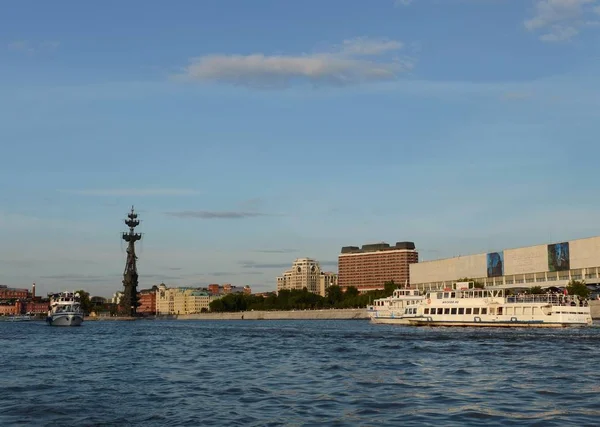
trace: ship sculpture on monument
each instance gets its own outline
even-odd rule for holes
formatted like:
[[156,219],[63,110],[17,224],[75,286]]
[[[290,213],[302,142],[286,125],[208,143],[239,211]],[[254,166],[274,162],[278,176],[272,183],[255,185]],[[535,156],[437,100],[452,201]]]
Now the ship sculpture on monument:
[[137,312],[137,308],[139,304],[137,292],[138,279],[137,266],[137,258],[135,250],[135,243],[143,238],[141,233],[136,233],[135,229],[140,223],[134,210],[134,206],[128,214],[125,223],[129,228],[129,232],[122,233],[122,239],[128,243],[126,251],[127,256],[123,282],[124,291],[121,303],[121,313],[127,316],[136,316]]

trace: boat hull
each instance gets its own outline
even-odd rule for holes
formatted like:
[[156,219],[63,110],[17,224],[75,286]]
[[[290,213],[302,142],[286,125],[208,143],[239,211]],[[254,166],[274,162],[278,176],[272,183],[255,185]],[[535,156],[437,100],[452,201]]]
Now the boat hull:
[[378,324],[385,324],[406,325],[410,325],[409,318],[395,317],[371,317],[371,323]]
[[9,318],[9,321],[14,322],[21,322],[26,321],[30,321],[33,319],[29,316],[13,316]]
[[61,314],[59,315],[52,315],[48,320],[49,325],[54,326],[80,326],[83,322],[83,316],[80,314]]
[[409,323],[414,326],[430,326],[453,327],[493,327],[516,328],[560,328],[583,327],[590,326],[590,323],[558,322],[526,321],[443,321],[420,319],[410,319]]

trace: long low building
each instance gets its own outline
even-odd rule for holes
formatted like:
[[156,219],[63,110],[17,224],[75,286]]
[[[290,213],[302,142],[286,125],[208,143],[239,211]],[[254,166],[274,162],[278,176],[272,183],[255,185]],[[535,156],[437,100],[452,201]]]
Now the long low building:
[[410,284],[420,289],[439,289],[448,287],[459,279],[468,278],[482,283],[487,286],[516,287],[521,285],[525,287],[539,286],[543,287],[564,286],[571,280],[584,280],[588,284],[600,284],[600,236],[588,238],[505,250],[416,263],[410,265]]

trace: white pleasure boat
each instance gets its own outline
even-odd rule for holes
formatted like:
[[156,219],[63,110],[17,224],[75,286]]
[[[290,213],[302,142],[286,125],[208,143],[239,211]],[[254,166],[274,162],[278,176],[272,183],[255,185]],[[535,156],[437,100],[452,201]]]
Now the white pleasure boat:
[[63,292],[50,295],[50,310],[48,314],[47,322],[53,326],[79,326],[83,323],[84,314],[81,308],[79,293],[69,292]]
[[409,324],[408,318],[416,316],[417,308],[418,304],[422,302],[425,298],[417,289],[404,288],[394,290],[392,296],[374,300],[373,304],[367,307],[367,311],[370,317],[371,322],[381,324]]
[[458,282],[451,288],[438,291],[430,291],[425,295],[426,299],[418,306],[417,315],[409,320],[411,325],[448,326],[541,327],[550,327],[589,326],[593,323],[588,302],[576,296],[549,293],[543,294],[531,294],[505,295],[505,289],[491,288],[479,289],[475,288],[473,282]]

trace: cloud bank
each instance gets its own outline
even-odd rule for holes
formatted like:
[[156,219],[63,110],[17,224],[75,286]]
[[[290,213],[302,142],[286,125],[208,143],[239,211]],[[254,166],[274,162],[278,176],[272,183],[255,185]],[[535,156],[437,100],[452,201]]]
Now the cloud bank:
[[536,32],[541,32],[540,40],[547,42],[552,42],[567,41],[578,35],[582,28],[600,24],[596,19],[600,13],[600,7],[597,0],[538,0],[535,5],[535,13],[532,18],[525,21],[524,25],[529,31]]
[[263,53],[228,55],[223,54],[209,55],[191,59],[190,63],[177,78],[189,81],[213,82],[260,88],[285,88],[296,82],[310,83],[314,85],[325,85],[340,86],[372,82],[395,80],[403,72],[412,69],[413,61],[408,58],[401,58],[397,54],[403,47],[402,42],[386,39],[371,39],[363,37],[347,40],[329,51],[293,55],[267,55]]
[[229,211],[180,211],[178,212],[166,212],[165,215],[181,218],[211,219],[240,219],[253,217],[270,216],[270,214],[258,212]]
[[165,188],[148,188],[146,189],[94,189],[72,190],[58,190],[59,192],[72,194],[94,196],[170,196],[193,195],[201,193],[197,190],[189,189]]
[[43,52],[51,52],[55,50],[59,47],[60,43],[57,41],[44,41],[37,43],[32,42],[25,40],[18,40],[8,43],[8,49],[12,51],[23,52],[29,54],[33,54]]

